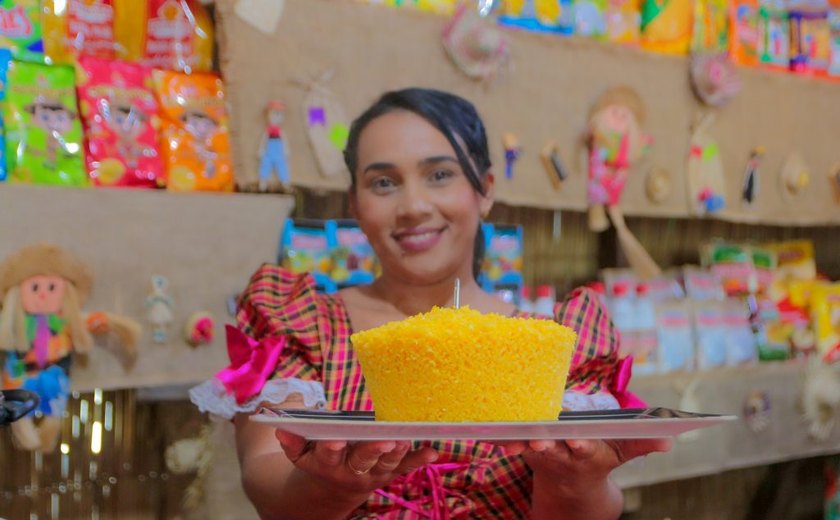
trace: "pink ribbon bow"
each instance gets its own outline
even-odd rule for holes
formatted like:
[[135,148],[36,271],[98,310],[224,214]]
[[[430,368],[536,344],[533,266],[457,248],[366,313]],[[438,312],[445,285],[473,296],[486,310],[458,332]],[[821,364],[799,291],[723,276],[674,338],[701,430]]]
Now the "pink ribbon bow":
[[[471,465],[468,463],[443,463],[439,464],[429,464],[421,467],[406,475],[403,479],[403,484],[413,490],[419,490],[423,496],[412,500],[408,500],[379,488],[376,493],[391,500],[407,510],[411,511],[421,517],[433,520],[450,520],[451,516],[447,502],[447,497],[455,497],[468,500],[463,494],[445,487],[442,482],[442,473],[467,469]],[[431,508],[426,508],[428,503]]]
[[228,393],[232,393],[235,397],[237,404],[241,404],[260,392],[266,381],[275,369],[281,352],[286,342],[286,336],[277,336],[266,338],[261,341],[254,340],[233,326],[227,325],[226,330],[227,347],[231,364],[216,374],[216,378],[223,384]]
[[633,360],[631,356],[627,356],[619,360],[610,386],[610,390],[622,409],[631,408],[647,408],[647,403],[631,392],[627,390],[632,374],[632,368]]

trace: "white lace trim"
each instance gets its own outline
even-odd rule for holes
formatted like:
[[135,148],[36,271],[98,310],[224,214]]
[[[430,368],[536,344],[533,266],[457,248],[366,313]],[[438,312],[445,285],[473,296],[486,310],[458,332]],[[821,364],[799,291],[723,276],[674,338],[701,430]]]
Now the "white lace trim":
[[253,413],[263,403],[282,403],[292,394],[298,393],[302,395],[306,408],[324,408],[326,401],[323,386],[317,382],[300,380],[296,378],[274,379],[267,381],[260,393],[242,404],[237,403],[234,396],[228,393],[219,380],[212,378],[190,389],[189,393],[191,401],[203,412],[226,419],[231,419],[238,413]]
[[606,393],[585,394],[572,391],[566,391],[563,398],[563,410],[578,411],[621,409],[617,400],[613,395]]

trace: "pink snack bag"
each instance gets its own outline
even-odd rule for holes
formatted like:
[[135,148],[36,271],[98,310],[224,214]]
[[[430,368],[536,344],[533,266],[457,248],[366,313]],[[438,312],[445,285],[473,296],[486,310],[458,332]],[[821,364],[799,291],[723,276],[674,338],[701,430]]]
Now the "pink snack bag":
[[156,125],[158,103],[151,87],[151,74],[149,69],[141,65],[119,61],[107,61],[82,55],[79,59],[77,71],[79,103],[86,137],[86,161],[90,179],[98,186],[144,187],[148,188],[163,187],[165,183],[162,160],[158,148],[158,136]]

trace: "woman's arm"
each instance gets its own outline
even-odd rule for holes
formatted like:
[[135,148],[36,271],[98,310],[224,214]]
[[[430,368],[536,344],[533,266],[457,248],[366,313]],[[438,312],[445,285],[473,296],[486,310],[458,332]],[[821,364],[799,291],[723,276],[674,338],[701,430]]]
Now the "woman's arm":
[[318,484],[297,469],[283,451],[273,429],[250,421],[246,415],[240,415],[235,418],[237,450],[240,462],[244,490],[262,518],[269,519],[320,519],[343,518],[367,499],[369,492],[343,492]]
[[437,459],[437,452],[429,447],[411,452],[411,442],[375,441],[350,444],[342,441],[327,441],[308,443],[303,438],[252,422],[245,414],[235,417],[237,449],[241,467],[243,488],[263,519],[322,519],[343,518],[366,501],[372,492],[386,485],[399,475],[408,473]]

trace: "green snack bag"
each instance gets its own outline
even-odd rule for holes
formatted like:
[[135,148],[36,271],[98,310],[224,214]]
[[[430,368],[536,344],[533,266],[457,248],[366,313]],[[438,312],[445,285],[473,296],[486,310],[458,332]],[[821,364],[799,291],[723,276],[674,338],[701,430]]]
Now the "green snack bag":
[[82,154],[82,128],[76,108],[75,73],[71,67],[49,66],[12,60],[8,70],[6,100],[3,110],[3,120],[5,124],[7,161],[10,181],[71,186],[86,186],[88,182]]
[[0,0],[0,47],[8,48],[16,59],[40,62],[44,61],[40,4],[40,0]]

